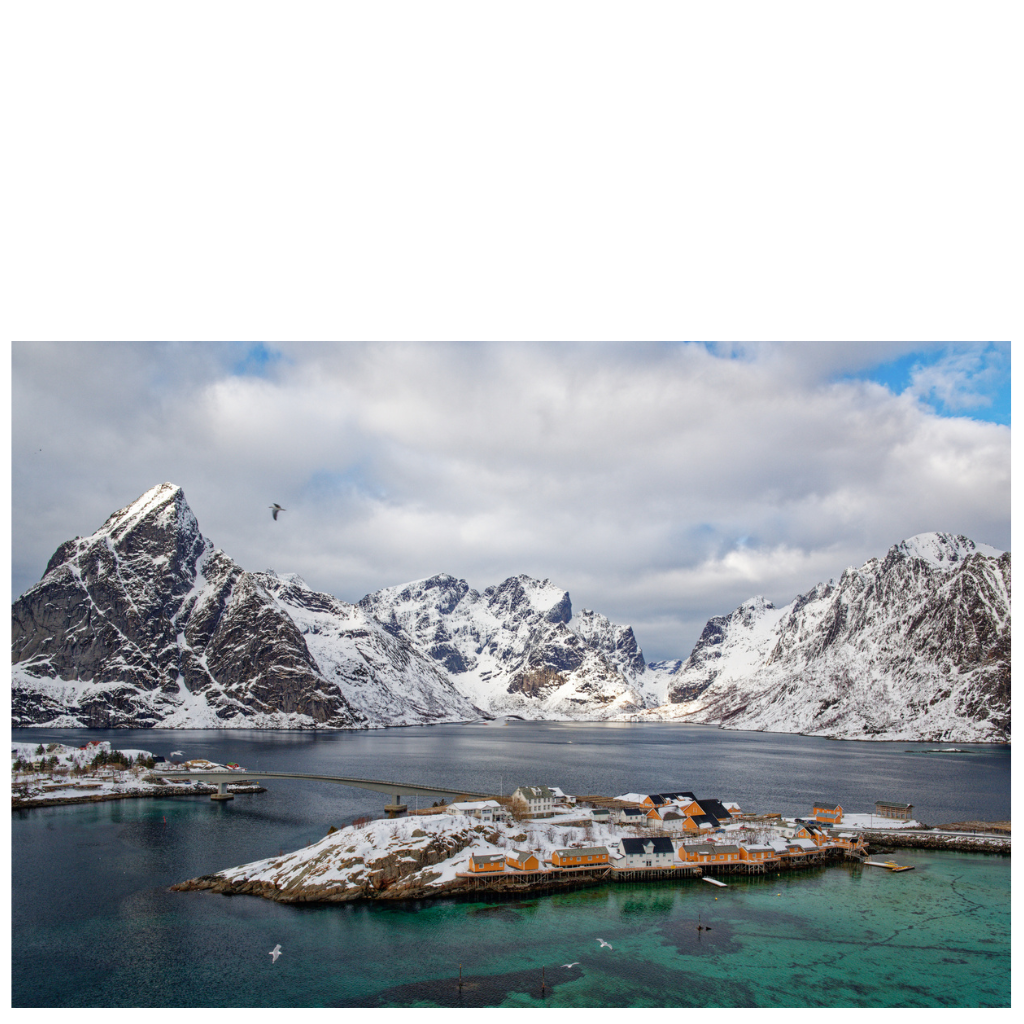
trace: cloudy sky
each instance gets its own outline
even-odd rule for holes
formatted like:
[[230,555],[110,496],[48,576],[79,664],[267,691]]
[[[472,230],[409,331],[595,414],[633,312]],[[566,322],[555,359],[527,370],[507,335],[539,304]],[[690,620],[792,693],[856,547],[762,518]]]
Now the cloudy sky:
[[[93,532],[109,514],[163,480],[181,485],[205,535],[246,568],[299,572],[312,586],[353,602],[373,590],[446,571],[481,589],[518,573],[549,579],[570,591],[575,608],[590,607],[634,628],[648,659],[686,656],[707,619],[761,593],[777,604],[921,531],[951,530],[1006,550],[1010,545],[1010,351],[1006,345],[844,344],[490,344],[36,343],[15,343],[12,354],[12,592],[17,596],[36,581],[60,541]],[[267,507],[272,501],[288,510],[274,523]]]

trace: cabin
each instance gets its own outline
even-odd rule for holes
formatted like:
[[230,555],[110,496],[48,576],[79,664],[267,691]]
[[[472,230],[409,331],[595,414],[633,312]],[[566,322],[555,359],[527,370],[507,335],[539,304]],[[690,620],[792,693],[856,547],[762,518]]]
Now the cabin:
[[538,870],[540,866],[538,858],[533,852],[523,849],[514,849],[512,852],[505,855],[506,866],[511,869],[519,871],[534,871]]
[[685,815],[676,811],[666,810],[661,815],[660,830],[668,832],[682,832],[685,827],[685,823],[692,820]]
[[837,802],[829,801],[819,801],[814,803],[813,808],[813,816],[816,821],[836,825],[842,823],[843,809]]
[[687,816],[682,826],[682,830],[687,831],[694,831],[698,832],[713,831],[720,828],[720,823],[714,816],[707,814]]
[[625,808],[617,811],[617,821],[622,824],[646,824],[647,819],[644,811],[639,808]]
[[678,851],[678,858],[688,863],[709,863],[707,864],[738,862],[740,858],[740,846],[730,844],[712,844],[701,844],[681,845]]
[[671,800],[666,796],[662,794],[647,794],[641,802],[644,809],[657,808],[670,804]]
[[457,814],[471,817],[484,822],[491,822],[503,816],[501,807],[496,800],[453,802],[447,806],[448,813]]
[[728,821],[732,816],[729,812],[719,800],[710,798],[699,798],[698,802],[704,814],[712,817],[721,821]]
[[817,845],[813,840],[805,838],[795,838],[787,841],[787,853],[791,856],[801,856],[813,852],[817,850]]
[[740,860],[748,862],[760,863],[776,859],[780,856],[771,846],[759,844],[740,845]]
[[875,813],[880,816],[888,818],[907,820],[912,818],[913,805],[907,804],[882,801],[875,802]]
[[474,854],[470,856],[468,870],[473,873],[486,873],[504,871],[505,863],[505,855],[501,854]]
[[559,787],[548,787],[553,795],[555,801],[561,803],[574,807],[577,802],[577,797],[574,795],[565,794]]
[[741,817],[744,813],[739,804],[734,801],[724,801],[723,804],[726,810],[734,817]]
[[610,812],[608,808],[593,808],[591,811],[591,817],[594,822],[601,823],[606,823],[610,821]]
[[819,825],[815,823],[797,819],[799,826],[793,833],[792,839],[810,839],[816,846],[820,846],[829,841],[829,837],[825,830]]
[[655,838],[622,838],[619,842],[623,855],[617,867],[621,868],[662,867],[671,867],[674,863],[675,852],[671,840],[665,837]]
[[551,862],[554,867],[594,867],[609,864],[609,852],[605,846],[597,847],[567,848],[553,850]]
[[699,816],[706,813],[704,809],[695,799],[684,798],[675,801],[680,813],[686,816]]
[[548,786],[520,786],[512,794],[511,799],[514,807],[522,813],[533,817],[552,814],[556,796]]

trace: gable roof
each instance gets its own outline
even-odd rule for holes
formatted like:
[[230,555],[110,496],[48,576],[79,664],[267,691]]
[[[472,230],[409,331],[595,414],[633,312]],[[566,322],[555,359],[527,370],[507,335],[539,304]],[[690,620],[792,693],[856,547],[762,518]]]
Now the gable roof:
[[714,815],[706,813],[699,815],[695,815],[690,818],[698,825],[707,824],[714,828],[720,827],[720,822]]
[[835,801],[822,801],[815,801],[813,805],[815,810],[821,809],[822,810],[842,810],[841,805]]
[[729,811],[724,807],[720,801],[712,798],[699,798],[697,801],[706,814],[711,815],[719,819],[728,819],[732,817]]
[[519,793],[529,799],[553,799],[554,795],[546,785],[536,786],[520,786],[515,792]]
[[602,855],[608,855],[608,851],[606,847],[602,846],[591,846],[593,847],[567,848],[563,848],[557,849],[552,852],[562,855],[581,855],[585,856]]
[[[658,837],[645,839],[635,838],[621,838],[620,843],[624,854],[631,855],[641,855],[645,853],[674,854],[675,849],[670,839],[666,837]],[[652,847],[649,851],[644,848],[648,846]]]
[[505,860],[505,854],[472,854],[470,859],[473,862],[480,864],[492,863]]

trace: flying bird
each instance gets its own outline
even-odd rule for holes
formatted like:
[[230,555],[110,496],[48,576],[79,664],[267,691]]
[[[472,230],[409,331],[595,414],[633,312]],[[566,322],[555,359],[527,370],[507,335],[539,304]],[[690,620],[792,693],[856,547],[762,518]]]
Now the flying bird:
[[561,965],[565,968],[570,969],[575,966],[579,965],[580,962],[572,962],[574,963],[569,963]]
[[180,751],[172,751],[171,753],[170,751],[170,756],[184,756],[184,752]]
[[277,958],[281,955],[281,945],[277,944],[273,950],[269,951],[269,954],[272,958],[272,962],[276,962]]
[[274,520],[277,520],[279,511],[283,511],[287,509],[285,509],[277,503],[275,503],[268,507],[272,510],[272,515]]
[[610,943],[605,940],[601,938],[597,938],[596,941],[598,941],[601,948],[606,947],[610,949],[614,949],[613,948]]

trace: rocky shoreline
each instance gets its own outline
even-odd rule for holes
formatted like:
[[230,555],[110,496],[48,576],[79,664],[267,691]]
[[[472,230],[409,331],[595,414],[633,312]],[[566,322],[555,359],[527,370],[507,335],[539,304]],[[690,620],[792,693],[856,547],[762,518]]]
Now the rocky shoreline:
[[1011,841],[1009,835],[993,834],[990,839],[971,835],[954,835],[946,834],[877,832],[865,830],[860,833],[868,843],[870,851],[873,855],[892,848],[912,848],[946,850],[1006,856],[1011,856]]
[[[72,805],[138,798],[212,795],[218,791],[217,785],[207,785],[195,784],[187,788],[171,785],[112,792],[90,793],[72,797],[36,797],[22,798],[12,795],[12,810],[16,810],[43,807]],[[255,785],[235,788],[228,787],[228,792],[234,795],[266,792],[264,787]]]

